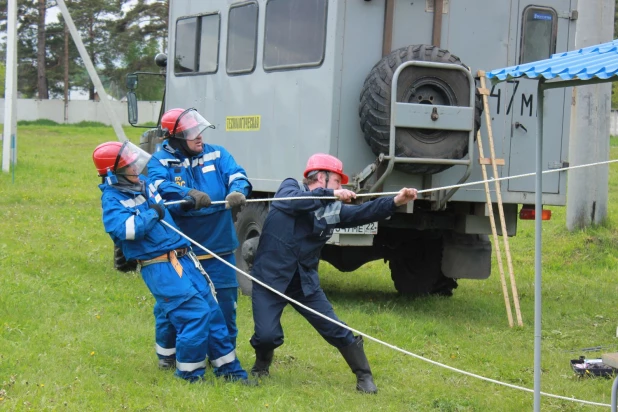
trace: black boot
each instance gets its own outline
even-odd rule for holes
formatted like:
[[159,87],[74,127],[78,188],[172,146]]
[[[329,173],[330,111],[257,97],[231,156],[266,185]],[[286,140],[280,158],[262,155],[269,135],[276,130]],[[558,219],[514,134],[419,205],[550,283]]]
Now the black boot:
[[175,369],[176,367],[176,360],[175,356],[171,356],[169,357],[165,357],[159,358],[158,365],[159,368],[165,370],[171,369]]
[[264,377],[269,376],[269,368],[272,362],[274,355],[274,350],[265,351],[261,351],[256,349],[256,360],[251,370],[251,374],[255,377]]
[[357,381],[356,389],[361,392],[365,393],[376,394],[378,390],[374,382],[369,363],[364,351],[362,336],[357,336],[352,344],[342,348],[339,348],[339,350],[351,369],[356,375]]

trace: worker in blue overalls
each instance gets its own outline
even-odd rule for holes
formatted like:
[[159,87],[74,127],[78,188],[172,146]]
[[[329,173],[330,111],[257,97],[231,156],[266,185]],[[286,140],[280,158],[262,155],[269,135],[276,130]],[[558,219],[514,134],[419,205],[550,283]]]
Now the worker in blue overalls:
[[[341,323],[320,286],[317,269],[321,250],[336,228],[352,227],[387,218],[392,215],[397,207],[416,199],[417,189],[404,188],[394,197],[381,198],[358,205],[347,205],[343,203],[355,198],[357,194],[340,186],[348,182],[348,178],[343,172],[342,162],[335,157],[325,154],[315,154],[309,158],[302,183],[290,178],[283,181],[274,198],[301,197],[331,197],[331,199],[313,199],[273,202],[264,224],[254,262],[252,275],[269,286],[304,305]],[[254,376],[268,376],[275,349],[283,344],[284,336],[280,320],[284,308],[289,301],[254,282],[252,294],[254,333],[250,341],[256,352],[256,361],[251,371]],[[356,389],[364,393],[378,393],[364,349],[362,336],[355,337],[352,332],[292,303],[295,309],[310,322],[325,340],[339,350],[357,378]]]
[[[238,244],[232,216],[232,208],[243,206],[251,191],[251,186],[244,170],[224,147],[205,143],[202,134],[213,126],[195,110],[171,109],[162,116],[161,125],[167,138],[163,143],[162,150],[154,153],[148,165],[148,174],[163,197],[166,201],[185,200],[184,206],[172,212],[175,221],[183,233],[233,266],[229,266],[194,246],[198,258],[213,282],[216,290],[216,297],[224,316],[233,345],[236,346],[237,329],[236,318],[238,287],[235,269],[236,262],[234,252]],[[165,367],[165,362],[173,360],[171,356],[161,356],[172,350],[169,346],[174,344],[175,331],[157,313],[157,341],[161,366]],[[226,200],[226,204],[211,205],[211,201]]]
[[200,380],[204,375],[207,357],[214,368],[215,375],[224,377],[227,381],[239,381],[249,384],[246,371],[242,369],[229,336],[222,313],[211,292],[211,287],[191,249],[188,241],[162,222],[176,227],[153,183],[140,175],[150,158],[148,154],[128,141],[123,143],[109,142],[100,145],[93,151],[93,160],[100,176],[104,177],[104,182],[99,186],[102,192],[103,223],[106,231],[115,243],[121,247],[124,255],[128,259],[138,261],[143,279],[156,300],[158,308],[178,332],[175,345],[176,375],[190,381]]

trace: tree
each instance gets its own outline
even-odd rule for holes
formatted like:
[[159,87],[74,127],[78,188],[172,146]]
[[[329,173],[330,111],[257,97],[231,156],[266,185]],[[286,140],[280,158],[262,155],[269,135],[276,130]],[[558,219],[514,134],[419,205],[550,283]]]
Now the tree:
[[[166,49],[168,8],[168,1],[152,0],[64,0],[104,86],[118,100],[126,95],[125,78],[127,73],[135,71],[159,71],[154,62],[154,55]],[[68,40],[68,49],[65,43],[64,21],[59,12],[58,22],[45,23],[49,8],[55,5],[55,0],[18,0],[18,90],[21,96],[28,98],[38,97],[43,99],[63,96],[68,87],[89,89],[90,99],[94,99],[94,88],[72,39]],[[145,77],[137,96],[142,99],[160,100],[164,85],[161,80]],[[6,12],[7,0],[0,0],[0,30],[6,30]],[[4,60],[6,52],[6,41],[0,45],[0,59]],[[121,10],[129,4],[133,6],[125,13]],[[68,71],[69,85],[65,79],[65,71]]]
[[[168,30],[167,25],[169,5],[167,1],[159,1],[155,2],[143,0],[138,0],[131,10],[129,10],[123,18],[115,22],[113,29],[114,50],[122,50],[122,54],[118,56],[117,66],[109,74],[109,78],[116,86],[113,91],[122,96],[126,95],[125,79],[127,74],[136,71],[159,72],[160,68],[154,63],[154,56],[159,52],[165,52]],[[140,79],[140,86],[137,90],[137,98],[143,100],[161,100],[165,83],[163,79],[156,76],[145,76]]]
[[[17,41],[18,67],[18,91],[25,97],[37,97],[45,99],[49,97],[47,83],[48,59],[50,50],[47,46],[47,32],[45,26],[45,17],[47,8],[52,5],[53,1],[39,0],[18,0]],[[6,30],[6,14],[7,0],[0,0],[0,30]],[[3,44],[1,54],[5,57],[6,44]]]
[[46,22],[46,15],[47,5],[45,0],[38,0],[38,5],[37,9],[38,13],[37,30],[37,90],[39,99],[49,99],[48,86],[46,74],[46,32],[45,28]]
[[[114,65],[113,62],[117,53],[111,46],[112,40],[111,28],[114,21],[123,17],[122,6],[129,0],[82,0],[67,2],[67,7],[77,28],[81,35],[88,54],[96,69],[104,73]],[[88,90],[90,99],[94,101],[95,95],[94,87],[82,63],[80,65],[82,74],[75,77],[75,84]]]

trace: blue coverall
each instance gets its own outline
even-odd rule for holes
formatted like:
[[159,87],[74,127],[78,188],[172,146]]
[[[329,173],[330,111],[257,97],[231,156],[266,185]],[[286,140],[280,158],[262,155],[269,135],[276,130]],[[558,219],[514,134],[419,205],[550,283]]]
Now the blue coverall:
[[[204,143],[202,153],[188,158],[179,150],[175,150],[166,140],[162,149],[154,154],[148,164],[148,174],[163,197],[167,201],[181,200],[188,195],[189,190],[194,189],[207,193],[213,202],[223,200],[230,192],[239,192],[248,197],[251,191],[251,185],[247,179],[245,170],[237,164],[229,152],[223,147]],[[201,209],[184,212],[178,208],[171,211],[174,219],[184,234],[223,258],[232,265],[236,266],[234,251],[239,246],[231,211],[221,204]],[[223,313],[230,336],[235,348],[238,331],[236,324],[237,290],[238,285],[235,270],[195,246],[195,251],[203,267],[213,282],[216,290],[216,297]],[[174,331],[165,322],[164,318],[157,318],[158,309],[154,308],[157,321],[157,342],[161,349],[171,349],[175,341]]]
[[[153,295],[162,316],[168,319],[178,333],[176,339],[176,375],[190,381],[198,380],[204,375],[207,356],[214,367],[215,376],[223,376],[231,380],[246,379],[247,375],[237,359],[220,309],[215,301],[205,278],[189,255],[177,258],[182,268],[180,275],[169,260],[146,265],[141,268],[142,278]],[[158,212],[148,207],[154,203],[164,203],[151,180],[147,180],[140,175],[140,180],[145,181],[144,193],[104,183],[99,186],[102,192],[103,223],[106,231],[115,243],[121,247],[125,258],[133,260],[146,261],[190,246],[188,241],[159,221]],[[176,227],[169,212],[165,210],[164,222]]]
[[[252,272],[254,277],[306,306],[342,323],[338,318],[320,286],[317,269],[321,250],[336,228],[352,227],[384,219],[392,215],[396,208],[393,197],[381,198],[358,205],[346,205],[339,201],[313,199],[289,201],[276,201],[272,203],[261,234]],[[258,351],[266,352],[281,346],[285,340],[280,320],[284,307],[290,302],[254,282],[252,293],[254,333],[249,343]],[[354,336],[350,331],[293,304],[291,305],[306,318],[327,342],[339,349],[354,343]],[[333,190],[320,188],[309,191],[308,187],[293,179],[285,179],[278,190],[274,198],[284,197],[333,196]]]

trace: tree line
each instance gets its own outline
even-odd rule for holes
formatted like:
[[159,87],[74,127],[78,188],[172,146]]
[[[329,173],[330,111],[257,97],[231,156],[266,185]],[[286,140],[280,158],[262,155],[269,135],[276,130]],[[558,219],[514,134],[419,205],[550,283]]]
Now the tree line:
[[[168,0],[64,0],[107,92],[116,99],[126,96],[125,75],[134,71],[159,71],[152,58],[159,52],[165,52],[168,29]],[[61,15],[54,0],[18,0],[18,92],[22,98],[66,98],[69,89],[88,91],[90,100],[94,99],[95,90]],[[161,100],[164,86],[160,79],[152,76],[144,76],[137,91],[139,100]],[[0,29],[6,33],[6,20],[7,0],[0,0]],[[0,63],[0,95],[4,97],[5,77],[5,64]],[[618,81],[612,84],[612,108],[618,108]],[[618,38],[618,0],[615,0],[614,38]],[[0,46],[0,61],[6,61],[6,42]],[[51,13],[58,14],[56,23],[46,23]]]
[[[168,29],[168,0],[64,0],[107,93],[118,100],[126,95],[125,77],[127,73],[138,71],[157,72],[161,70],[154,64],[154,56],[159,52],[165,52]],[[55,0],[17,0],[18,9],[17,16],[18,92],[21,97],[42,99],[57,98],[67,98],[69,90],[86,90],[91,100],[95,99],[95,90]],[[155,76],[145,76],[137,91],[139,100],[158,100],[162,98],[164,83]],[[7,0],[0,0],[0,29],[6,33],[7,23]],[[1,94],[4,95],[4,82],[5,68],[3,63],[0,68]],[[0,48],[1,61],[6,61],[6,40]]]

